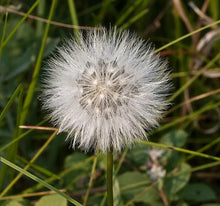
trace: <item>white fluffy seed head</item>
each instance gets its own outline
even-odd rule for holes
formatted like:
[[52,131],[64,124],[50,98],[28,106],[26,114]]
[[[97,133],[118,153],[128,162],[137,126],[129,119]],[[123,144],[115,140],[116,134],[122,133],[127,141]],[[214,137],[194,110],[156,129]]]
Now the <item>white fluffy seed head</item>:
[[70,139],[73,147],[77,146],[81,149],[85,151],[98,148],[102,153],[108,151],[112,148],[119,152],[123,147],[132,145],[135,140],[140,140],[146,137],[146,132],[157,125],[162,113],[167,106],[166,98],[168,94],[170,86],[166,64],[163,63],[158,55],[154,55],[154,50],[142,40],[128,32],[118,32],[115,28],[108,31],[101,27],[99,30],[86,32],[85,36],[81,34],[78,42],[74,40],[70,40],[59,49],[56,55],[51,58],[45,68],[46,74],[44,81],[44,88],[42,96],[43,103],[43,107],[49,111],[52,122],[58,127],[60,132],[64,131],[68,132],[68,139]]

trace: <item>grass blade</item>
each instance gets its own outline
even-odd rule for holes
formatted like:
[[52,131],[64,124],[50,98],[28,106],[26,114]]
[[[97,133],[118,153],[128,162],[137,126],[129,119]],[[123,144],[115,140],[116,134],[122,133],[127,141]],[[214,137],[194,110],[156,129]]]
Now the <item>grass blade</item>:
[[37,0],[32,6],[26,14],[15,27],[13,30],[8,36],[5,41],[1,44],[0,49],[0,50],[5,47],[5,46],[15,33],[21,25],[26,19],[31,12],[33,11],[40,1],[41,0]]
[[77,38],[79,34],[79,30],[77,29],[78,23],[77,13],[76,12],[74,0],[68,0],[69,9],[71,17],[72,23],[75,27],[76,26],[73,30],[75,35],[75,38]]
[[29,110],[30,104],[31,104],[37,81],[40,69],[42,60],[43,58],[43,54],[46,43],[47,38],[49,30],[50,24],[50,22],[52,18],[55,8],[56,4],[57,4],[57,0],[53,0],[52,3],[50,10],[48,21],[47,25],[46,26],[42,42],[39,54],[37,60],[36,64],[32,78],[32,80],[29,87],[26,98],[24,104],[23,111],[21,117],[21,124],[23,124],[24,123]]
[[5,164],[12,168],[28,177],[37,182],[41,184],[45,187],[55,192],[63,197],[68,201],[73,204],[77,206],[82,206],[82,204],[81,204],[75,200],[73,199],[69,196],[59,190],[51,185],[47,183],[41,179],[37,177],[29,172],[24,170],[24,169],[21,168],[9,161],[2,157],[0,157],[0,161]]
[[4,108],[0,115],[0,125],[1,123],[1,122],[8,110],[14,101],[15,99],[18,95],[23,87],[21,84],[16,88],[16,89],[9,100],[7,104]]

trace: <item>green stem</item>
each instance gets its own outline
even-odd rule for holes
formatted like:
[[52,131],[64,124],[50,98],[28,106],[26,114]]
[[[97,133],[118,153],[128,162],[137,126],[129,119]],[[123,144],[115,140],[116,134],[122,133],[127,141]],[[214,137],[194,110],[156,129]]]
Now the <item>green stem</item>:
[[200,75],[201,75],[208,69],[217,61],[218,61],[220,57],[220,53],[219,53],[210,61],[209,62],[209,63],[200,70],[199,71],[199,72],[190,79],[180,88],[167,100],[171,102],[173,101],[173,100],[187,88],[196,80],[197,80]]
[[[18,112],[21,104],[21,98],[23,91],[23,86],[20,84],[16,89],[14,93],[12,95],[10,99],[7,104],[3,110],[0,114],[0,125],[1,123],[1,122],[5,116],[7,112],[13,103],[14,103],[15,99],[18,95],[19,93],[19,97]],[[3,164],[0,170],[0,189],[2,189],[2,187],[6,179],[9,178],[9,175],[7,173],[7,166]],[[9,148],[6,153],[6,157],[10,160],[12,161],[14,157],[15,152],[17,147],[16,145],[13,145],[13,147]],[[13,141],[15,139],[16,135],[16,133],[15,132],[11,141]],[[18,131],[18,122],[19,124],[18,120],[17,123],[15,131]],[[14,173],[9,173],[11,174],[10,176]],[[0,151],[1,153],[1,149],[0,147]],[[7,178],[6,177],[7,175]]]
[[84,200],[83,206],[86,206],[87,204],[88,199],[90,192],[92,188],[93,181],[95,174],[95,170],[97,162],[97,155],[94,159],[92,168],[91,175],[89,183],[89,186],[86,193]]
[[51,4],[48,20],[48,22],[45,29],[41,45],[39,53],[37,59],[35,68],[33,73],[31,82],[28,89],[26,97],[24,102],[23,111],[22,111],[20,124],[24,124],[26,120],[27,115],[28,115],[31,104],[34,94],[37,81],[41,66],[41,64],[43,57],[44,50],[47,42],[47,37],[49,32],[50,24],[52,18],[56,7],[57,1],[58,0],[53,0]]
[[[35,162],[35,161],[42,153],[54,138],[56,136],[57,132],[56,130],[45,143],[35,155],[27,165],[25,166],[24,170],[27,170],[31,165],[31,164]],[[0,195],[0,197],[3,197],[13,186],[22,176],[24,174],[20,173],[19,173],[3,191]]]
[[112,185],[113,181],[112,182],[113,178],[113,151],[112,149],[108,152],[107,153],[107,200],[108,206],[113,206],[113,183]]
[[0,46],[0,49],[4,48],[5,46],[8,42],[18,29],[28,16],[34,9],[38,4],[40,1],[41,0],[36,0],[36,1],[32,6],[27,12],[25,15],[19,22],[15,27],[13,30],[2,43]]
[[[8,17],[8,13],[6,11],[5,18],[2,34],[1,39],[1,45],[3,44],[5,36],[6,30],[7,21]],[[3,48],[4,47],[0,46],[0,62],[1,60],[2,50]]]
[[177,39],[176,39],[173,41],[172,41],[165,45],[161,47],[154,51],[156,53],[157,53],[166,48],[184,39],[193,35],[206,29],[214,26],[218,24],[220,24],[220,20],[219,20],[217,21],[216,21],[212,23],[198,29],[192,32],[188,33],[187,34],[182,36]]
[[[79,25],[78,22],[77,14],[75,6],[75,4],[74,0],[68,0],[69,9],[71,17],[72,23],[74,26],[78,26]],[[77,40],[78,38],[79,32],[80,31],[76,28],[73,29],[75,37]]]
[[134,142],[138,142],[142,144],[149,145],[153,146],[158,147],[169,149],[173,149],[172,150],[181,152],[190,154],[196,156],[198,156],[206,158],[215,160],[220,161],[220,158],[215,156],[210,155],[199,152],[189,150],[177,147],[171,146],[170,146],[163,144],[153,142],[145,141],[136,141]]
[[[46,1],[40,1],[37,8],[37,16],[43,18],[44,16],[46,5]],[[44,26],[44,22],[40,21],[36,21],[36,35],[39,39],[42,35],[43,37]]]
[[82,206],[82,204],[81,204],[75,200],[73,199],[69,196],[55,187],[49,184],[43,180],[34,175],[18,166],[4,158],[0,156],[0,162],[1,162],[7,165],[17,171],[21,173],[35,181],[41,184],[45,187],[55,192],[59,195],[63,197],[68,201],[74,205],[77,206]]
[[[119,161],[115,170],[115,173],[113,174],[117,175],[120,169],[124,159],[128,151],[128,148],[126,148],[121,157]],[[107,196],[107,192],[106,191],[101,202],[100,206],[104,206],[106,201]]]

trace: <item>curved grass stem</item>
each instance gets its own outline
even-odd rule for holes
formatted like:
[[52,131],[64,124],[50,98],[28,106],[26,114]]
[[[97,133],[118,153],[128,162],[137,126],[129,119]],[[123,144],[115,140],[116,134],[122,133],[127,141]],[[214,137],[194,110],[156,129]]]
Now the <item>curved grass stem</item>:
[[94,158],[92,167],[91,176],[89,181],[89,185],[85,196],[83,206],[86,206],[87,204],[88,199],[92,186],[95,174],[95,170],[97,162],[97,156],[94,157],[96,158]]

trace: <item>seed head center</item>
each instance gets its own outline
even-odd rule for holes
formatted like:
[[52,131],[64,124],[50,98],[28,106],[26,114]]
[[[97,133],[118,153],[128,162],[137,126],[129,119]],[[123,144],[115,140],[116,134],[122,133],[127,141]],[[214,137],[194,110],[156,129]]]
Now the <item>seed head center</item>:
[[119,69],[116,62],[112,63],[106,63],[101,59],[96,67],[90,63],[87,63],[86,66],[87,67],[84,71],[79,81],[78,79],[78,84],[80,88],[81,94],[80,101],[80,105],[90,113],[103,114],[106,116],[108,116],[116,113],[117,110],[125,101],[124,97],[129,95],[130,92],[126,91],[129,83],[130,82],[125,80],[128,76],[123,69]]

